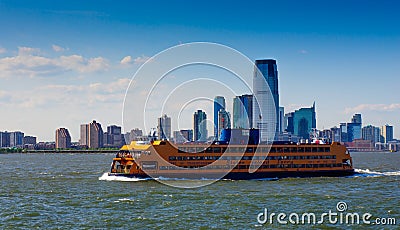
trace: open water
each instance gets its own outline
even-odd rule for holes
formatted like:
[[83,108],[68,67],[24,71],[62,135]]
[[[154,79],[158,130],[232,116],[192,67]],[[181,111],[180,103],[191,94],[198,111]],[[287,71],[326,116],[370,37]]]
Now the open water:
[[[264,180],[240,181],[220,181],[207,186],[193,189],[181,189],[168,186],[153,180],[121,179],[107,176],[112,158],[115,154],[0,154],[0,229],[177,229],[255,229],[272,228],[357,229],[400,229],[400,153],[352,153],[354,163],[359,175],[345,178],[291,178],[274,181]],[[266,209],[271,213],[287,213],[286,222],[290,213],[297,213],[300,217],[304,213],[315,213],[319,222],[321,213],[335,212],[345,214],[350,213],[371,213],[370,225],[364,224],[360,219],[360,225],[345,222],[331,223],[326,216],[322,224],[279,224],[275,216],[264,224],[257,222],[257,216]],[[382,225],[373,224],[377,218],[383,218],[387,222],[395,220],[396,224]],[[345,211],[338,212],[337,207],[338,202],[345,202],[347,206]]]

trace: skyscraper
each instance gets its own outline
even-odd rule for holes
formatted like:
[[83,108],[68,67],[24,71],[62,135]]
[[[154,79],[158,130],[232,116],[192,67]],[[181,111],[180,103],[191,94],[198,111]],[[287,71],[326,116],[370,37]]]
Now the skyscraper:
[[361,114],[357,114],[353,115],[353,116],[351,120],[351,123],[360,124],[362,124],[362,121]]
[[107,132],[103,135],[105,135],[105,140],[103,144],[106,145],[116,147],[120,147],[123,145],[124,141],[122,136],[121,127],[116,125],[109,125],[111,126],[107,126]]
[[184,130],[174,131],[174,139],[175,143],[181,143],[193,141],[193,130],[189,129],[191,130]]
[[162,117],[158,118],[158,125],[157,127],[158,139],[162,140],[165,139],[170,139],[171,137],[171,118],[164,114]]
[[289,133],[294,134],[294,125],[293,120],[294,116],[294,112],[289,112],[291,113],[287,113],[284,117],[285,122],[284,122],[286,127],[285,127],[284,131],[288,132]]
[[10,135],[10,147],[23,147],[23,143],[24,133],[20,132],[21,131],[17,131],[15,132],[11,132]]
[[[260,129],[260,137],[261,141],[265,141],[270,138],[274,135],[279,131],[279,103],[278,80],[278,73],[277,69],[276,60],[270,59],[264,60],[256,60],[255,65],[257,67],[254,71],[253,82],[253,88],[255,99],[253,99],[253,124],[254,128]],[[272,93],[272,99],[270,96]]]
[[69,133],[68,129],[64,128],[60,128],[58,129],[57,129],[55,134],[56,142],[56,148],[59,149],[63,149],[70,148],[71,146],[71,137]]
[[214,136],[217,141],[219,133],[218,130],[219,125],[218,120],[218,114],[221,109],[224,110],[225,110],[226,106],[225,99],[223,96],[216,96],[214,99]]
[[80,129],[80,137],[79,144],[82,146],[89,146],[89,125],[87,124],[81,124]]
[[81,127],[81,132],[80,145],[82,145],[86,146],[90,148],[99,148],[103,147],[103,130],[100,123],[98,123],[94,120],[89,124],[82,124]]
[[0,148],[5,148],[10,147],[10,133],[6,131],[7,132],[0,132]]
[[221,109],[218,113],[218,131],[217,135],[219,138],[219,134],[220,136],[222,130],[225,129],[231,128],[230,117],[230,113],[226,111],[223,109]]
[[207,117],[206,113],[201,110],[197,110],[194,114],[193,118],[194,122],[193,121],[194,126],[193,131],[194,137],[194,141],[206,142],[204,141],[206,141],[208,137],[207,130]]
[[388,143],[388,142],[393,140],[393,126],[391,126],[387,124],[384,126],[382,126],[381,130],[382,142],[384,143]]
[[369,125],[362,128],[362,139],[364,140],[368,140],[372,141],[373,144],[380,142],[380,129],[381,128],[377,127],[370,125]]
[[341,131],[340,140],[342,142],[352,142],[357,139],[361,139],[362,137],[362,131],[361,127],[362,125],[362,121],[361,114],[355,114],[352,118],[350,123],[341,123],[340,126],[340,133]]
[[310,132],[314,129],[316,128],[316,119],[315,106],[315,102],[312,107],[308,108],[302,108],[294,112],[293,123],[294,131],[294,135],[296,135],[300,137],[305,139],[309,139],[310,137]]
[[232,125],[234,129],[249,129],[253,127],[253,95],[242,95],[240,96],[236,96],[233,100],[233,123]]
[[279,122],[279,133],[283,133],[285,130],[285,122],[284,118],[285,114],[284,111],[284,107],[279,107],[279,118],[278,116]]

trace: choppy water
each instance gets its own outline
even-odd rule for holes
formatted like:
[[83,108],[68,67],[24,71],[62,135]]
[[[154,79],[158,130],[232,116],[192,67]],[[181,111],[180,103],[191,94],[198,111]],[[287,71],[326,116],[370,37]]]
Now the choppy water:
[[211,228],[226,229],[296,228],[303,229],[309,227],[292,225],[287,226],[276,223],[260,225],[257,221],[257,215],[266,208],[271,212],[297,213],[312,212],[319,214],[331,210],[336,212],[336,204],[342,200],[348,204],[348,212],[371,213],[373,217],[396,218],[397,226],[336,225],[326,224],[311,226],[316,229],[345,228],[384,228],[391,229],[400,227],[400,210],[399,206],[400,190],[400,153],[353,153],[353,159],[359,175],[347,178],[293,178],[274,181],[220,181],[211,185],[194,189],[180,189],[167,186],[152,180],[136,180],[118,181],[114,178],[104,175],[109,169],[113,154],[18,154],[8,155],[0,154],[0,229],[31,229],[35,228],[46,229],[93,229],[97,228],[114,229],[207,229]]

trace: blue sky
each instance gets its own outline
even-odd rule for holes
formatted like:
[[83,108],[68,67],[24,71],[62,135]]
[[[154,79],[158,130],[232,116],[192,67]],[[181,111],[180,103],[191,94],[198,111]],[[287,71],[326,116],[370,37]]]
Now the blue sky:
[[[364,124],[380,126],[387,123],[395,126],[395,136],[400,138],[400,103],[399,99],[400,71],[400,17],[398,13],[399,1],[330,1],[247,1],[243,2],[227,1],[210,2],[164,1],[10,1],[0,0],[0,107],[1,117],[0,130],[21,130],[30,135],[38,136],[39,140],[54,140],[54,130],[59,127],[68,127],[75,142],[79,139],[79,124],[96,119],[103,124],[122,124],[122,101],[129,80],[142,63],[153,55],[169,47],[188,42],[204,41],[220,43],[238,50],[253,60],[263,58],[276,58],[278,63],[281,105],[289,112],[302,106],[310,106],[316,100],[318,128],[329,128],[341,122],[349,121],[354,112],[362,112]],[[191,118],[186,118],[189,127]]]

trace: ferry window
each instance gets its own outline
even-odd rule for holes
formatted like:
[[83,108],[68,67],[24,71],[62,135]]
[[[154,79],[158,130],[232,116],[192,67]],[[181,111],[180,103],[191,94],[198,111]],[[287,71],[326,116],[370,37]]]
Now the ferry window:
[[312,148],[312,152],[318,152],[318,148]]
[[295,147],[293,147],[289,150],[294,153],[297,152],[297,148]]
[[254,151],[254,148],[250,147],[249,146],[246,150],[246,152],[251,153],[255,152]]
[[222,153],[225,153],[227,149],[226,147],[222,147]]
[[[276,152],[276,148],[275,147],[271,147],[269,152],[274,153]],[[265,149],[267,148],[262,148]]]
[[298,152],[304,152],[304,147],[299,147],[298,150]]
[[284,147],[283,150],[283,152],[288,153],[290,152],[290,149],[288,147]]
[[311,152],[311,148],[310,147],[306,147],[305,150],[305,152]]
[[330,148],[328,146],[326,149],[325,147],[325,152],[330,152]]
[[171,161],[176,160],[176,157],[175,156],[171,156],[170,155],[169,160],[173,160]]
[[180,156],[177,157],[178,160],[182,160],[182,157]]
[[281,153],[282,152],[282,148],[278,147],[276,148],[276,152]]
[[213,150],[214,153],[221,153],[221,148],[219,147],[214,147]]
[[205,151],[207,153],[212,153],[213,151],[212,147],[208,147]]
[[195,152],[196,153],[204,153],[206,150],[206,148],[202,147],[196,147],[198,148],[194,148],[196,149]]
[[259,151],[265,153],[272,152],[273,150],[273,148],[263,147],[259,148]]

